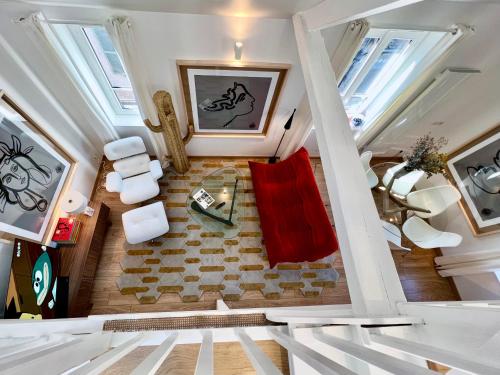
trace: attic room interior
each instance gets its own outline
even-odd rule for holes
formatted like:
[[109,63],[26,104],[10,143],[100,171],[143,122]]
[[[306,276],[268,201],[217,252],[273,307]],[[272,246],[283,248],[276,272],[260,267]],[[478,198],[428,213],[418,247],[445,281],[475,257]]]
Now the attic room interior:
[[[472,340],[476,363],[461,363],[457,354],[403,356],[380,349],[387,341],[372,345],[355,335],[426,322],[443,323],[444,315],[420,312],[420,306],[460,310],[474,307],[490,315],[481,323],[499,330],[500,270],[500,85],[500,52],[495,34],[500,16],[500,2],[457,0],[353,0],[351,5],[339,0],[211,0],[207,1],[109,0],[9,0],[0,2],[0,308],[3,316],[0,348],[19,342],[0,359],[10,373],[25,373],[44,357],[43,347],[22,340],[35,335],[146,331],[162,332],[161,340],[112,336],[104,343],[88,341],[96,351],[54,366],[53,373],[125,373],[145,373],[168,373],[166,356],[174,358],[175,344],[200,356],[187,373],[227,373],[215,342],[212,350],[212,341],[239,341],[237,373],[293,373],[339,373],[331,362],[316,361],[311,348],[353,373],[399,373],[375,360],[365,368],[320,346],[326,344],[336,347],[328,328],[361,346],[428,371],[448,372],[452,367],[479,374],[479,362],[500,370],[500,364],[477,354],[489,334]],[[152,349],[125,361],[132,349],[149,345],[163,350],[162,360]],[[266,325],[267,332],[235,329],[227,337],[212,330]],[[428,341],[446,348],[448,340],[437,335]],[[449,339],[460,343],[456,352],[467,351],[468,340]],[[206,329],[196,339],[181,330]],[[259,365],[259,350],[270,356]],[[316,325],[331,325],[318,334]],[[170,337],[162,330],[177,330]],[[61,326],[49,325],[56,318]]]

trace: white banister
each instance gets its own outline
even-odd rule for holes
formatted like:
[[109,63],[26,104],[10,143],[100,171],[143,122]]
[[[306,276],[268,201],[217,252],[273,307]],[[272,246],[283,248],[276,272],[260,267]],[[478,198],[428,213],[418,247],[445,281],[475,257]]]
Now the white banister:
[[379,368],[394,374],[403,375],[432,375],[434,372],[426,368],[421,367],[410,362],[402,360],[358,344],[352,341],[349,341],[326,334],[319,329],[314,329],[313,335],[318,341],[322,342],[363,361],[373,365]]
[[257,375],[282,375],[282,373],[274,364],[269,358],[241,328],[235,328],[234,331],[238,338],[241,345],[255,370]]
[[400,351],[439,363],[443,364],[449,367],[483,375],[496,375],[500,374],[500,367],[489,366],[480,362],[472,360],[470,356],[466,356],[462,353],[457,353],[444,349],[430,346],[426,343],[424,344],[399,338],[392,336],[377,334],[370,334],[370,340],[375,343],[383,345],[394,349]]
[[21,358],[14,359],[10,362],[3,364],[1,369],[3,375],[21,375],[39,373],[42,371],[44,375],[57,375],[82,364],[102,354],[108,350],[111,338],[111,333],[96,333],[94,334],[86,335],[69,342],[31,353]]
[[164,361],[173,349],[176,340],[178,336],[178,332],[173,332],[149,355],[134,369],[131,375],[154,375]]
[[306,363],[309,366],[323,375],[355,375],[355,372],[352,371],[304,345],[297,341],[295,339],[273,327],[268,329],[271,337],[283,347],[288,350],[288,354],[295,356]]
[[132,351],[139,346],[143,338],[143,334],[137,334],[129,340],[118,346],[98,357],[92,360],[88,363],[80,367],[71,373],[73,375],[98,375],[106,369],[111,366]]
[[355,315],[397,315],[396,303],[406,301],[393,259],[386,241],[374,201],[370,191],[344,107],[337,86],[335,77],[324,41],[319,31],[308,32],[301,15],[294,15],[293,22],[297,44],[313,120],[317,134],[317,138],[326,182],[333,213],[353,309]]
[[419,324],[424,323],[422,319],[417,317],[396,315],[397,316],[330,316],[328,311],[322,312],[299,312],[281,313],[283,312],[267,313],[266,318],[271,321],[293,324],[307,324],[340,325],[402,325]]
[[200,348],[195,371],[195,375],[212,375],[214,370],[213,351],[213,336],[211,331],[202,331],[202,342]]

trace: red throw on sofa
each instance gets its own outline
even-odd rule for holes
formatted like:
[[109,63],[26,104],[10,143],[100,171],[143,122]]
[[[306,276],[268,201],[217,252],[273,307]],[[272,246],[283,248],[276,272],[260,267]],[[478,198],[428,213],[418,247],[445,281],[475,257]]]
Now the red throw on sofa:
[[316,261],[330,254],[338,249],[338,242],[329,220],[317,186],[311,166],[308,153],[305,149],[301,149],[284,161],[274,164],[268,164],[249,162],[259,215],[264,239],[271,268],[278,263],[289,262]]

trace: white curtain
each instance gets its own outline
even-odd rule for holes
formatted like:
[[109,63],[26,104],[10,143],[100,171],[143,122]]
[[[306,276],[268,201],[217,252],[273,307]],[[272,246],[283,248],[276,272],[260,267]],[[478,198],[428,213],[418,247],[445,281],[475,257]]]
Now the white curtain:
[[488,250],[484,251],[470,252],[461,254],[436,257],[435,260],[440,275],[444,277],[455,276],[460,276],[484,273],[490,272],[494,272],[500,268],[500,250]]
[[[124,17],[116,16],[109,19],[106,23],[106,28],[122,60],[132,85],[134,92],[143,120],[148,119],[154,124],[158,124],[158,117],[156,109],[152,99],[153,93],[150,87],[146,71],[143,68],[144,64],[141,61],[141,57],[138,52],[135,41],[131,23],[128,17]],[[158,159],[163,162],[168,154],[163,133],[155,133],[148,130],[148,134],[153,145],[155,153]]]
[[338,83],[339,82],[347,70],[360,46],[369,30],[370,26],[366,20],[362,19],[363,20],[357,20],[349,23],[344,33],[341,41],[339,45],[336,49],[331,61]]
[[35,13],[19,20],[27,35],[33,42],[37,46],[39,51],[53,68],[60,73],[60,77],[69,85],[73,87],[87,105],[88,109],[93,116],[88,116],[89,112],[79,109],[81,102],[74,102],[72,110],[80,112],[92,126],[85,129],[88,131],[92,131],[97,138],[105,142],[118,139],[118,135],[113,125],[85,82],[71,62],[71,59],[62,45],[58,42],[58,38],[53,32],[49,24],[42,13]]

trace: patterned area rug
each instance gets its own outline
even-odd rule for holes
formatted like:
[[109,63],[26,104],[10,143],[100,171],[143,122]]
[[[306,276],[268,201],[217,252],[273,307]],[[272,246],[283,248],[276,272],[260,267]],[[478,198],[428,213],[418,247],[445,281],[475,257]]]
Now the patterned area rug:
[[[321,294],[323,288],[333,288],[339,277],[338,272],[332,267],[336,256],[332,255],[315,262],[280,264],[273,269],[269,268],[264,241],[262,237],[249,168],[247,162],[233,159],[212,161],[192,160],[190,171],[184,175],[179,175],[169,170],[160,182],[161,194],[147,204],[160,200],[164,202],[170,227],[170,231],[159,239],[137,245],[124,244],[128,252],[121,262],[123,273],[117,281],[121,294],[135,294],[141,303],[155,303],[162,293],[178,293],[184,302],[197,302],[205,291],[219,291],[224,300],[238,301],[246,290],[259,290],[266,299],[279,299],[286,288],[299,289],[305,297],[315,297]],[[224,233],[214,231],[193,218],[186,208],[186,201],[193,188],[197,187],[203,178],[224,167],[232,167],[237,169],[240,175],[237,194],[244,194],[244,198],[234,210],[242,210],[237,224],[239,229],[232,238],[224,238]]]

